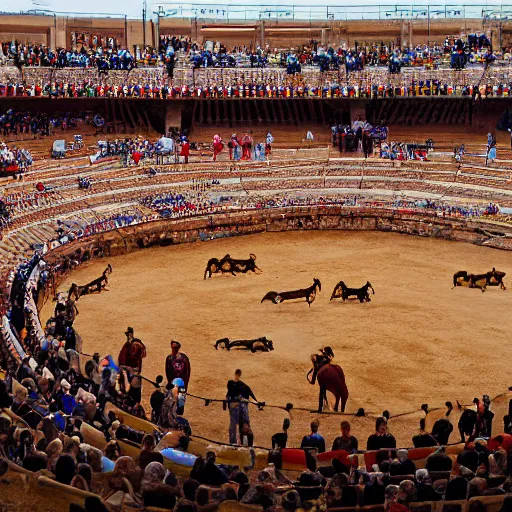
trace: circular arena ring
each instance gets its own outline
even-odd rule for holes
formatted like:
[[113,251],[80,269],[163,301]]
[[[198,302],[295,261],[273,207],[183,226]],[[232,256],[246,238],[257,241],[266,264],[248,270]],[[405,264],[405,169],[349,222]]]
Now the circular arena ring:
[[[493,268],[508,272],[509,252],[491,251],[489,247],[510,249],[508,216],[485,213],[490,200],[507,205],[512,194],[496,168],[473,170],[453,181],[453,167],[414,162],[397,167],[377,160],[365,164],[365,187],[361,187],[360,162],[338,162],[320,167],[316,161],[283,159],[269,165],[240,165],[236,169],[208,164],[162,167],[153,179],[140,168],[125,169],[105,162],[90,167],[95,182],[91,191],[78,190],[74,184],[81,171],[72,167],[40,169],[18,186],[28,191],[31,181],[43,179],[53,187],[34,199],[36,206],[16,205],[0,246],[4,260],[4,312],[10,307],[14,268],[33,254],[34,243],[48,251],[43,255],[51,271],[45,288],[38,279],[28,284],[40,294],[25,294],[25,310],[36,335],[53,310],[50,296],[76,282],[89,282],[109,263],[114,267],[107,292],[81,299],[75,325],[83,340],[83,352],[118,355],[126,326],[131,324],[149,349],[142,373],[151,380],[163,372],[170,339],[179,339],[193,366],[190,393],[201,397],[223,399],[226,382],[238,367],[255,394],[268,405],[250,416],[257,445],[267,446],[287,414],[292,415],[291,442],[297,445],[318,404],[318,390],[305,381],[311,355],[324,345],[331,346],[346,375],[350,395],[346,410],[360,439],[373,432],[374,420],[386,408],[391,414],[390,428],[401,446],[409,446],[426,403],[432,418],[445,412],[444,402],[470,404],[474,396],[497,396],[509,387],[506,358],[500,357],[508,339],[510,295],[495,287],[484,293],[469,288],[450,289],[456,271],[485,272]],[[195,434],[226,441],[228,417],[219,404],[188,397],[186,414]],[[262,274],[215,275],[209,280],[202,279],[207,260],[228,253],[239,259],[255,253]],[[309,309],[305,302],[259,303],[265,293],[309,286],[315,277],[322,281],[322,289]],[[275,350],[269,353],[217,350],[213,346],[218,338],[255,338],[261,335],[273,340]],[[356,288],[370,280],[376,292],[370,303],[329,301],[333,287],[341,280]],[[19,352],[5,315],[2,330],[4,358]],[[333,435],[342,416],[322,415],[322,430]],[[493,402],[497,420],[503,415],[510,393]],[[184,210],[165,203],[170,193],[175,204],[178,194],[186,200]],[[34,277],[37,261],[32,259],[28,273]],[[366,417],[353,416],[363,406]],[[290,413],[284,410],[288,402],[294,406]],[[146,403],[151,389],[145,386]]]

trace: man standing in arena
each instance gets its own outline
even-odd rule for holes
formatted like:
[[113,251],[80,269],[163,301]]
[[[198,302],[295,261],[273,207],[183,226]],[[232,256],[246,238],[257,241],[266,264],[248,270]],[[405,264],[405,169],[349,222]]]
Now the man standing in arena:
[[188,389],[188,385],[191,371],[190,362],[188,356],[180,352],[181,345],[178,341],[172,340],[171,343],[171,354],[168,355],[166,359],[165,368],[167,380],[167,388],[170,388],[173,380],[177,378],[183,379],[185,389]]
[[139,373],[141,372],[142,364],[142,359],[146,357],[146,348],[143,342],[139,339],[134,337],[134,330],[132,327],[128,327],[125,333],[127,339],[120,352],[118,358],[118,364],[121,366],[126,366],[134,369]]
[[232,445],[237,443],[237,437],[236,432],[238,427],[240,431],[240,439],[242,442],[243,430],[245,427],[247,437],[251,437],[250,444],[252,446],[252,432],[250,432],[250,423],[248,406],[249,398],[251,398],[256,402],[258,402],[250,387],[240,380],[242,373],[240,369],[236,369],[234,379],[228,381],[226,398],[227,398],[230,416],[229,437],[229,441]]

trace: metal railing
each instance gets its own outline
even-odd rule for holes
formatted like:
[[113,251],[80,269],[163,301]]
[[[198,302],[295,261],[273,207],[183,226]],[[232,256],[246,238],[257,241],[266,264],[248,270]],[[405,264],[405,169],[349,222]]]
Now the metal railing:
[[188,3],[180,4],[164,2],[153,2],[152,7],[153,16],[161,18],[192,18],[223,21],[248,20],[277,20],[332,21],[404,19],[414,20],[455,19],[493,19],[505,21],[512,18],[512,5],[486,3],[485,5],[446,4],[433,2],[422,5],[409,5],[405,4],[387,5],[377,5],[307,6],[289,4],[275,5],[247,5],[207,4]]

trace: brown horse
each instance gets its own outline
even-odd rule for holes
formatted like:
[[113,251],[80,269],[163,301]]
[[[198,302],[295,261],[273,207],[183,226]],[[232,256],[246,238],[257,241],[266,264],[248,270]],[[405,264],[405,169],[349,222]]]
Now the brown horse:
[[[349,394],[345,379],[344,373],[342,369],[339,365],[330,363],[321,363],[326,360],[321,356],[317,354],[313,354],[311,358],[313,363],[313,369],[308,373],[307,378],[310,383],[314,385],[317,379],[320,387],[318,412],[322,412],[323,408],[324,400],[326,401],[326,391],[330,391],[334,395],[336,400],[334,409],[337,413],[341,400],[341,412],[344,412]],[[309,376],[312,372],[312,377],[310,381]]]

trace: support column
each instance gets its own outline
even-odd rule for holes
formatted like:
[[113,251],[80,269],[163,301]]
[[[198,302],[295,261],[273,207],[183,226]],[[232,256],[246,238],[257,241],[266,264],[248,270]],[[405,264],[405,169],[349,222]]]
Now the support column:
[[263,50],[265,47],[265,24],[264,20],[261,20],[260,23],[260,45]]

